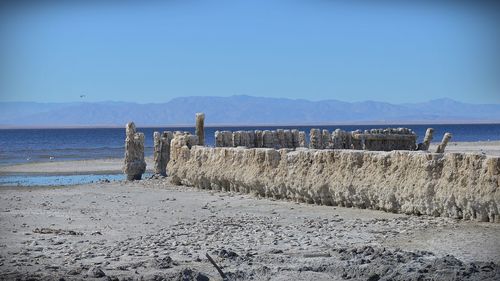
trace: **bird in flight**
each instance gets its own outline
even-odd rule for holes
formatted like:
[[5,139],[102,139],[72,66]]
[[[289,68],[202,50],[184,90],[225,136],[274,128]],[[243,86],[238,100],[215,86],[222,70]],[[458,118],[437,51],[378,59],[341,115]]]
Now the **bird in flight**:
[[85,98],[87,96],[85,95],[80,95],[80,98]]

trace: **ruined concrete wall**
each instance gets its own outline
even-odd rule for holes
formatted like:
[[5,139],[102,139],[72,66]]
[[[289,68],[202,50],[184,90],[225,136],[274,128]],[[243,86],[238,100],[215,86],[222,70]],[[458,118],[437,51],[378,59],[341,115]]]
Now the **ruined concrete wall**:
[[215,147],[238,147],[243,146],[247,148],[296,148],[301,146],[300,137],[302,133],[305,137],[305,133],[297,130],[279,129],[273,131],[268,130],[260,131],[262,130],[238,131],[233,132],[229,131],[215,131]]
[[177,148],[180,152],[170,160],[168,170],[174,183],[195,186],[200,188],[251,193],[261,196],[293,200],[310,203],[374,209],[400,213],[449,217],[481,221],[500,222],[499,209],[500,205],[500,158],[466,154],[437,154],[413,151],[372,152],[364,151],[299,149],[295,151],[258,148],[254,149],[232,148],[207,148],[195,146],[190,149],[186,145]]
[[314,128],[309,132],[309,145],[306,139],[306,135],[303,131],[283,129],[259,131],[238,131],[234,132],[226,131],[217,131],[215,134],[215,147],[235,147],[244,146],[248,148],[290,148],[307,147],[315,149],[349,149],[379,151],[406,150],[417,150],[416,142],[417,136],[412,130],[405,128],[394,128],[366,130],[363,132],[359,130],[349,132],[338,129],[331,133],[325,129],[322,130]]
[[346,149],[366,150],[373,151],[411,150],[416,150],[417,146],[416,143],[417,135],[412,130],[405,128],[388,128],[386,129],[374,129],[362,131],[358,130],[350,132],[343,131],[338,129],[333,132],[331,139],[331,145],[327,146],[323,146],[323,148]]

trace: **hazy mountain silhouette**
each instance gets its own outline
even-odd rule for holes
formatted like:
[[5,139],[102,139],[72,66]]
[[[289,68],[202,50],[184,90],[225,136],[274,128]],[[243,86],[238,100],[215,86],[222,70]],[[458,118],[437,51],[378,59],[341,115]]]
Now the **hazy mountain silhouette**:
[[469,104],[447,99],[439,99],[421,103],[392,104],[384,102],[368,101],[351,103],[334,100],[311,101],[300,99],[269,98],[245,96],[233,96],[229,97],[179,97],[165,103],[138,104],[125,102],[67,103],[0,102],[0,127],[32,127],[101,126],[122,126],[129,121],[133,121],[139,126],[193,125],[195,112],[206,112],[206,124],[245,125],[272,124],[309,124],[366,123],[419,123],[500,122],[500,104]]

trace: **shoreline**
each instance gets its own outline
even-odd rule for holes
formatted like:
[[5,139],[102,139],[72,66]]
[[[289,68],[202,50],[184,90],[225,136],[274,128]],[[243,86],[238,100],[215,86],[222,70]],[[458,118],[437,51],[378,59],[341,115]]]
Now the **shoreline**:
[[[110,158],[106,159],[80,160],[27,163],[0,166],[0,177],[5,176],[49,176],[86,175],[92,174],[96,175],[117,174],[122,174],[123,158]],[[447,147],[445,153],[464,153],[481,154],[487,156],[500,156],[500,141],[481,141],[479,142],[450,142]],[[153,162],[153,158],[150,156],[145,158],[147,165],[146,172],[152,173]],[[430,147],[430,151],[434,151],[439,143],[434,141]]]
[[[44,175],[48,176],[83,175],[96,174],[94,175],[117,174],[123,174],[122,168],[123,164],[123,158],[108,158],[104,159],[82,160],[56,161],[46,162],[26,163],[0,166],[0,176],[31,176],[29,175],[37,176]],[[153,162],[153,157],[145,157],[147,168],[146,172],[152,172]]]

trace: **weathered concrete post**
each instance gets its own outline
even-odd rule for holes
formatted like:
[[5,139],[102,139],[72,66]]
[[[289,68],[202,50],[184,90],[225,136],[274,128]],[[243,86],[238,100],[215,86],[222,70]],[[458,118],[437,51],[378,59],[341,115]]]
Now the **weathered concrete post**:
[[229,131],[223,131],[224,145],[222,146],[227,147],[233,147],[232,135],[234,135]]
[[215,147],[224,147],[224,137],[223,132],[217,130],[215,133]]
[[277,143],[280,149],[281,148],[285,148],[285,137],[284,130],[282,129],[278,129],[276,130],[277,138]]
[[196,113],[196,134],[198,138],[198,145],[204,146],[205,144],[204,122],[205,118],[205,114],[203,113]]
[[422,144],[422,150],[428,150],[431,142],[433,138],[434,129],[432,128],[428,128],[426,131],[423,143]]
[[268,148],[274,148],[274,143],[275,145],[274,138],[272,131],[266,130],[264,130],[262,134],[263,142],[263,147]]
[[310,141],[309,145],[311,149],[321,149],[322,147],[322,135],[320,129],[311,129],[310,132]]
[[423,142],[416,145],[416,150],[425,151],[426,151],[429,149],[431,141],[432,141],[433,137],[434,129],[432,128],[428,128],[426,131]]
[[125,154],[123,171],[127,176],[127,180],[140,180],[142,176],[146,169],[146,163],[144,159],[144,133],[136,133],[136,128],[134,123],[130,121],[126,126]]
[[154,142],[154,173],[157,175],[166,176],[166,167],[170,158],[170,141],[171,139],[168,132],[164,132],[161,136],[159,132],[154,132],[153,136]]
[[256,130],[254,131],[255,135],[255,147],[260,148],[264,147],[263,136],[263,132],[260,130]]
[[299,147],[307,147],[306,134],[304,131],[299,131]]
[[330,133],[327,129],[323,129],[322,132],[322,148],[328,149],[331,148],[331,137]]
[[452,136],[452,134],[450,133],[445,133],[441,142],[438,146],[436,150],[436,153],[444,153],[446,147],[448,143]]
[[293,143],[293,139],[292,134],[290,130],[284,130],[285,146],[285,148],[294,148]]
[[299,131],[297,129],[293,129],[291,130],[292,140],[292,147],[295,148],[299,147]]

